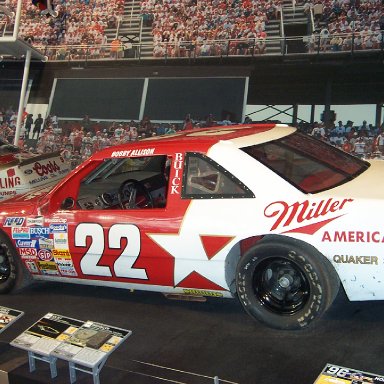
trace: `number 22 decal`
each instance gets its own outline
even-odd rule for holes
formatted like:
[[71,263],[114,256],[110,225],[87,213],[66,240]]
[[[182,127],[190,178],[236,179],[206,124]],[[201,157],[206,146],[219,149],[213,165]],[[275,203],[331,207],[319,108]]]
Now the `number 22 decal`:
[[[132,268],[139,255],[140,251],[140,231],[135,225],[129,224],[113,224],[108,231],[108,243],[109,249],[121,249],[121,239],[126,239],[127,243],[120,255],[116,260],[113,267],[115,275],[119,277],[138,279],[148,279],[147,274],[145,269],[137,268]],[[81,223],[76,227],[75,234],[75,247],[85,247],[87,238],[91,237],[91,243],[87,251],[82,258],[80,262],[80,267],[83,273],[87,275],[91,275],[112,277],[112,272],[109,266],[103,266],[98,264],[105,251],[105,242],[103,228],[100,224],[94,223]]]

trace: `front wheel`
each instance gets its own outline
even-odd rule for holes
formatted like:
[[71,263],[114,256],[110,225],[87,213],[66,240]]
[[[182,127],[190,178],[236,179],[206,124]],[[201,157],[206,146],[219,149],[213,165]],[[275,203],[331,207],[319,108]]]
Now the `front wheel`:
[[13,245],[5,235],[0,234],[0,294],[4,294],[9,292],[12,290],[20,289],[29,283],[30,277],[29,273],[23,265]]
[[246,311],[253,317],[271,327],[279,329],[300,329],[305,327],[323,314],[333,301],[338,291],[339,285],[339,279],[334,269],[327,259],[312,246],[290,238],[282,238],[277,240],[270,241],[266,240],[261,242],[246,252],[240,261],[237,268],[237,294]]

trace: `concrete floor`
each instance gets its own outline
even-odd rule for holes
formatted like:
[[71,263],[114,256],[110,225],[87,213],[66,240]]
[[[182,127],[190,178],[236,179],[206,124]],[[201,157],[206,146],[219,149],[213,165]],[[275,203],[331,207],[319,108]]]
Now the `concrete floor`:
[[[35,373],[29,373],[26,353],[7,344],[49,311],[82,320],[92,320],[132,330],[133,334],[111,355],[101,373],[101,383],[113,383],[156,384],[160,383],[197,384],[214,383],[215,375],[220,379],[219,383],[254,384],[270,384],[279,383],[290,384],[313,383],[324,367],[328,363],[384,375],[384,334],[383,330],[384,302],[350,303],[342,292],[326,315],[311,328],[303,331],[278,331],[267,328],[251,319],[236,300],[220,299],[210,299],[205,303],[168,300],[160,294],[139,292],[131,293],[125,290],[54,283],[37,283],[18,293],[0,297],[0,305],[22,310],[26,314],[0,335],[0,363],[8,361],[18,362],[17,366],[10,370],[9,383],[69,383],[68,366],[63,362],[58,363],[58,378],[51,380],[47,363],[38,362]],[[92,376],[79,373],[77,383],[92,383]]]

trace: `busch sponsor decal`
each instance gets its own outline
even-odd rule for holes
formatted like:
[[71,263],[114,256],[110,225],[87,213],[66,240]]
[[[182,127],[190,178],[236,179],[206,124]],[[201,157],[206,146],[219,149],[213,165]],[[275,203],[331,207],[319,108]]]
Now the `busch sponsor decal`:
[[30,227],[30,232],[31,238],[45,237],[49,237],[50,231],[49,232],[49,227]]
[[48,250],[44,249],[40,249],[37,254],[38,258],[43,261],[47,261],[52,260],[52,253]]
[[12,239],[30,239],[30,228],[28,227],[12,227]]
[[275,221],[271,228],[271,231],[277,229],[283,229],[291,225],[301,225],[303,224],[308,225],[310,220],[315,219],[319,219],[323,222],[326,218],[327,214],[338,212],[342,211],[346,204],[353,201],[353,199],[341,199],[341,200],[330,198],[326,200],[314,201],[306,200],[302,202],[296,202],[290,205],[283,201],[279,201],[273,202],[266,207],[264,211],[265,218],[275,218]]
[[22,226],[24,224],[25,218],[23,217],[6,217],[3,224],[4,228],[5,227]]
[[35,240],[17,240],[16,242],[16,246],[19,247],[31,248],[35,248],[37,243],[37,241]]
[[51,234],[52,233],[66,233],[68,229],[68,228],[67,224],[55,223],[57,224],[50,224],[49,226]]
[[37,250],[34,248],[19,248],[19,253],[22,258],[36,258],[37,254]]
[[26,223],[27,226],[43,226],[44,222],[44,220],[43,216],[38,216],[34,218],[31,218],[33,217],[27,218]]

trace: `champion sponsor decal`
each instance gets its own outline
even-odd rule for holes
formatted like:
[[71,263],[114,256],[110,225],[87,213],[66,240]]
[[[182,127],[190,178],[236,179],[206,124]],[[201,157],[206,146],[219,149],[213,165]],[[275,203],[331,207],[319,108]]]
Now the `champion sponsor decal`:
[[306,225],[314,219],[318,219],[325,220],[327,215],[330,213],[341,212],[349,202],[353,202],[353,199],[336,199],[330,198],[326,200],[314,201],[306,200],[302,202],[296,202],[290,205],[283,201],[277,201],[273,202],[266,207],[264,211],[265,217],[275,219],[274,223],[271,227],[271,231],[277,229],[283,229],[292,225]]
[[31,248],[35,248],[37,243],[37,240],[17,240],[16,242],[16,246],[18,247]]
[[51,224],[50,223],[49,228],[51,233],[66,233],[68,229],[68,228],[67,224],[55,223]]
[[44,249],[40,249],[37,254],[37,258],[38,256],[39,260],[46,261],[52,260],[52,255],[51,251]]
[[30,227],[12,227],[12,239],[30,239]]
[[43,216],[38,216],[36,217],[28,217],[26,220],[26,225],[29,226],[43,226],[44,222],[44,220]]
[[19,253],[22,258],[31,258],[35,259],[37,255],[37,250],[34,248],[19,248]]
[[3,224],[4,227],[23,226],[25,219],[24,217],[6,217]]
[[120,151],[113,151],[111,157],[127,157],[140,156],[144,156],[153,155],[155,152],[155,148],[147,148],[143,149],[136,149]]
[[30,232],[31,238],[48,237],[49,237],[50,232],[49,227],[30,227]]

